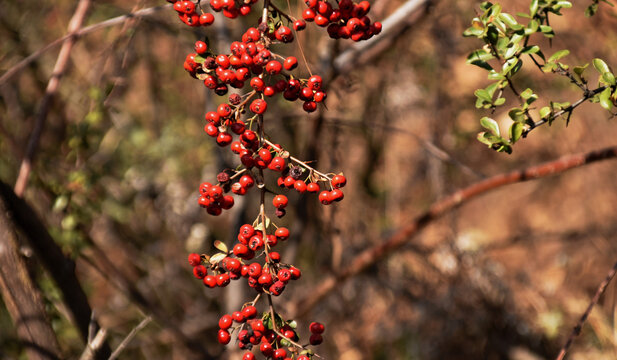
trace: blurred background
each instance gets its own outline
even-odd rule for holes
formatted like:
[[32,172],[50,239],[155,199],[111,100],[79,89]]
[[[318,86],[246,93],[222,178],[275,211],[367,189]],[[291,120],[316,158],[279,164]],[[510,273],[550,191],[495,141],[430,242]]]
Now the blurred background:
[[[236,206],[219,217],[210,216],[196,204],[199,183],[213,180],[221,169],[237,165],[228,148],[220,149],[203,132],[205,111],[213,109],[227,97],[215,97],[181,67],[196,40],[208,37],[212,48],[224,53],[260,13],[234,21],[219,17],[211,28],[190,28],[180,23],[170,8],[92,32],[77,40],[47,119],[25,195],[67,257],[76,260],[78,277],[113,350],[144,317],[154,320],[138,333],[119,358],[166,359],[239,358],[239,353],[217,344],[218,317],[252,299],[255,292],[240,281],[224,289],[206,289],[192,274],[186,259],[189,252],[212,253],[214,239],[232,245],[239,225],[253,221],[258,211],[257,191],[236,200]],[[324,30],[310,24],[298,37],[311,71],[329,78],[327,107],[307,116],[300,105],[278,98],[269,105],[265,127],[273,140],[324,172],[343,172],[348,179],[343,202],[327,207],[319,205],[315,196],[299,197],[291,193],[288,214],[276,223],[290,228],[293,236],[280,248],[283,258],[303,269],[302,279],[290,285],[275,304],[283,315],[288,317],[324,278],[342,269],[360,251],[383,241],[443,196],[487,176],[534,165],[565,155],[616,145],[617,126],[599,106],[587,103],[576,110],[567,129],[563,120],[536,130],[514,147],[513,155],[497,153],[476,141],[480,117],[488,114],[475,109],[473,91],[488,84],[484,70],[464,64],[467,53],[483,44],[460,36],[477,11],[479,2],[455,0],[429,0],[406,17],[388,39],[361,54],[349,69],[338,73],[330,61],[352,44],[329,40]],[[551,177],[501,188],[475,199],[428,226],[400,250],[344,283],[298,319],[300,333],[306,340],[310,321],[326,324],[325,341],[316,350],[327,359],[500,359],[529,360],[554,358],[617,256],[617,166],[608,160]],[[0,180],[13,186],[58,52],[57,46],[0,85]],[[0,1],[0,75],[40,48],[65,35],[76,1]],[[557,35],[552,43],[536,38],[547,54],[567,47],[572,52],[563,62],[578,66],[600,56],[609,64],[617,64],[617,10],[604,4],[592,19],[582,15],[589,2],[583,0],[550,21]],[[570,359],[617,359],[616,288],[612,283],[569,352]],[[68,315],[61,292],[24,241],[22,250],[43,298],[65,358],[78,358],[85,346]],[[526,65],[515,81],[539,93],[538,108],[551,100],[575,102],[582,94],[566,79]],[[162,1],[94,1],[84,26],[164,3]],[[9,314],[0,302],[0,358],[25,358]],[[407,2],[399,0],[374,0],[370,19],[383,20]],[[503,10],[513,14],[528,9],[528,0],[502,0]],[[507,106],[492,115],[505,129],[508,125]],[[280,52],[298,55],[297,41]],[[292,1],[292,13],[298,15],[305,4]],[[279,7],[286,8],[286,1],[274,1]],[[301,59],[300,74],[308,74]]]

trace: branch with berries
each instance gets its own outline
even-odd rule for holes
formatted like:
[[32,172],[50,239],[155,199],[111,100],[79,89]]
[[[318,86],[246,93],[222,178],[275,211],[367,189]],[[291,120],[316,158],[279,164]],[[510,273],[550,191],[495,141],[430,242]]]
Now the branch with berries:
[[[345,198],[342,189],[348,182],[342,173],[324,172],[293,156],[282,146],[271,140],[266,133],[265,119],[270,99],[278,95],[291,102],[299,101],[307,114],[313,112],[328,99],[321,76],[312,74],[306,79],[293,74],[299,63],[295,56],[284,56],[274,51],[272,45],[293,43],[298,31],[306,30],[307,22],[325,28],[332,39],[366,40],[381,32],[381,23],[371,21],[367,15],[370,10],[370,2],[307,0],[301,19],[297,19],[268,0],[264,0],[259,23],[245,31],[240,40],[232,42],[228,52],[217,53],[203,40],[196,41],[193,53],[186,56],[183,67],[192,77],[201,81],[218,96],[226,96],[231,88],[236,89],[217,109],[206,113],[204,131],[221,147],[229,147],[237,157],[238,167],[220,172],[215,182],[203,182],[199,188],[198,204],[214,217],[234,206],[234,195],[243,196],[256,187],[260,197],[259,211],[253,223],[242,225],[232,246],[217,240],[213,246],[219,251],[211,255],[192,253],[188,259],[194,274],[208,288],[225,287],[233,280],[245,279],[248,285],[256,291],[256,297],[236,311],[220,317],[218,339],[221,344],[229,344],[234,336],[239,347],[245,350],[243,360],[255,359],[254,346],[267,358],[306,360],[318,356],[311,347],[323,342],[324,325],[314,321],[309,327],[311,335],[306,344],[301,342],[296,331],[297,323],[292,319],[286,319],[275,310],[273,298],[281,295],[289,283],[301,277],[301,271],[296,266],[284,262],[275,247],[289,238],[290,230],[277,225],[266,215],[267,197],[274,194],[271,203],[278,218],[285,216],[289,198],[280,191],[294,189],[299,193],[317,194],[319,203],[326,205],[335,203]],[[190,26],[209,26],[216,20],[210,9],[232,19],[250,14],[258,0],[168,1],[172,3],[181,21]],[[266,179],[276,175],[279,191],[266,188]],[[257,310],[261,299],[268,299],[263,311]]]

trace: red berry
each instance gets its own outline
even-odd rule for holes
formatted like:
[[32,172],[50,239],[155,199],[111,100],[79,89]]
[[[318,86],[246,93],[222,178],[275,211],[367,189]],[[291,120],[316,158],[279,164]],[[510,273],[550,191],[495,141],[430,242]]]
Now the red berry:
[[283,241],[289,238],[290,234],[290,232],[287,228],[283,227],[279,227],[275,232],[275,235],[277,239]]
[[216,287],[216,277],[213,275],[208,275],[203,278],[203,282],[207,287],[212,288]]
[[337,202],[342,200],[344,197],[344,196],[343,192],[339,189],[335,189],[329,192],[329,200],[332,202],[337,201]]
[[204,26],[208,26],[212,24],[213,23],[215,19],[213,15],[210,13],[204,13],[199,17],[199,21],[200,25]]
[[254,99],[250,106],[250,110],[253,112],[257,114],[264,114],[267,108],[267,104],[265,100],[261,99]]
[[205,278],[207,274],[207,270],[205,266],[201,265],[198,265],[193,268],[193,273],[195,277],[199,279],[203,279]]
[[324,325],[318,322],[312,322],[309,327],[310,332],[314,334],[321,334],[323,333],[325,329]]
[[244,187],[248,189],[254,185],[254,180],[252,176],[248,174],[244,174],[239,180],[239,183]]
[[260,350],[264,356],[269,357],[273,354],[274,350],[274,349],[270,343],[265,342],[260,344]]
[[229,343],[231,338],[229,332],[225,330],[221,329],[218,333],[218,342],[224,345],[228,344]]
[[277,156],[273,158],[268,166],[269,169],[275,171],[282,171],[285,167],[285,159],[279,156]]
[[219,320],[219,322],[218,324],[220,329],[226,330],[230,328],[233,322],[232,316],[228,314],[224,314]]
[[188,261],[191,266],[195,266],[200,265],[201,261],[201,257],[199,254],[195,253],[191,253],[188,257]]
[[283,348],[279,348],[274,351],[273,359],[278,360],[283,360],[287,355],[287,351]]
[[264,148],[262,148],[258,153],[260,159],[264,161],[267,165],[268,164],[272,161],[272,155],[268,149]]
[[346,184],[346,178],[342,175],[335,175],[332,179],[331,183],[334,188],[341,188],[345,186]]
[[321,191],[319,195],[319,202],[323,204],[323,205],[327,205],[331,203],[331,201],[329,195],[329,191]]
[[297,180],[294,182],[294,186],[295,190],[299,192],[299,193],[303,193],[307,190],[307,186],[305,182],[302,180]]
[[226,118],[230,115],[231,115],[232,110],[230,106],[227,104],[225,103],[218,105],[217,112],[221,118]]
[[[252,352],[248,352],[243,355],[242,360],[254,360],[256,359],[254,354]],[[308,358],[306,359],[308,360]]]
[[316,102],[312,101],[305,101],[303,104],[303,110],[309,113],[313,112],[317,109],[317,105]]
[[312,345],[318,345],[322,343],[323,342],[323,338],[322,335],[318,334],[312,334],[309,339],[309,343]]
[[242,313],[246,319],[253,319],[257,314],[257,310],[254,306],[250,305],[242,309]]
[[220,287],[224,287],[228,285],[230,283],[230,279],[229,274],[225,273],[223,274],[219,274],[216,278],[217,285]]
[[239,323],[243,323],[245,320],[245,318],[241,311],[236,311],[232,313],[232,319],[237,322]]
[[290,56],[285,59],[283,63],[283,66],[285,70],[292,70],[296,68],[298,64],[298,61],[296,57],[292,56]]
[[265,70],[268,74],[272,75],[276,75],[280,73],[282,69],[282,66],[280,62],[275,60],[271,60],[265,65]]
[[288,200],[286,196],[282,195],[278,195],[274,197],[273,202],[274,207],[275,207],[278,209],[284,209],[288,204]]
[[319,192],[320,188],[319,184],[314,182],[307,184],[307,191],[311,193],[315,193]]
[[296,20],[293,24],[293,26],[294,30],[299,31],[304,30],[306,26],[306,22],[303,20]]

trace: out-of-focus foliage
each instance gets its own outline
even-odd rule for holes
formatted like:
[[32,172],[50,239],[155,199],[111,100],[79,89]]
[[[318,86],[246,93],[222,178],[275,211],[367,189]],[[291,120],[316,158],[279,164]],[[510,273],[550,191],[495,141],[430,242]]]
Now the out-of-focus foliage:
[[[236,227],[256,215],[255,200],[247,197],[222,217],[212,218],[196,205],[198,183],[215,178],[218,169],[234,165],[226,150],[212,147],[203,132],[203,113],[223,100],[209,96],[201,83],[187,76],[181,65],[196,39],[208,36],[212,46],[222,48],[244,30],[221,18],[205,32],[181,26],[172,11],[95,32],[79,39],[73,50],[70,70],[63,78],[47,122],[25,198],[34,206],[65,253],[76,260],[79,278],[114,348],[146,314],[155,318],[124,351],[122,358],[190,359],[195,342],[217,355],[225,350],[215,342],[218,314],[237,308],[247,287],[207,290],[193,278],[185,258],[189,251],[211,252],[214,238],[230,243]],[[552,178],[508,187],[477,199],[427,228],[405,248],[343,285],[301,321],[313,319],[326,323],[326,339],[320,350],[328,359],[533,359],[553,357],[617,254],[615,164],[607,161]],[[369,55],[370,61],[331,82],[327,107],[320,119],[282,101],[267,119],[268,133],[304,160],[316,160],[317,168],[342,170],[348,179],[344,202],[328,208],[316,207],[316,198],[289,198],[296,206],[282,221],[296,235],[287,242],[283,257],[292,258],[303,270],[302,284],[289,287],[280,312],[292,311],[296,300],[307,296],[323,274],[338,270],[357,253],[405,224],[439,197],[487,175],[536,164],[562,155],[616,144],[617,127],[601,108],[583,104],[567,127],[559,121],[520,141],[511,157],[489,151],[475,139],[482,110],[476,110],[474,90],[486,87],[486,71],[466,65],[467,54],[482,45],[460,36],[478,10],[463,0],[440,0],[409,18],[410,25],[386,48]],[[48,52],[0,88],[0,180],[14,184],[34,118],[58,51]],[[4,71],[29,54],[64,35],[75,1],[34,2],[3,2],[0,17],[0,67]],[[537,38],[543,49],[569,49],[573,64],[600,57],[608,64],[617,64],[617,25],[614,9],[601,3],[593,19],[583,16],[588,3],[573,2],[573,7],[550,23],[556,35],[552,40]],[[617,345],[614,337],[615,289],[613,284],[573,347],[572,359],[612,359]],[[68,318],[58,290],[32,257],[31,269],[44,293],[53,324],[66,356],[76,358],[84,348]],[[549,75],[543,77],[524,65],[516,76],[523,86],[566,101],[578,95],[568,80]],[[335,44],[314,27],[298,36],[313,70],[350,44]],[[86,23],[90,24],[162,2],[96,1]],[[19,359],[21,351],[6,311],[0,306],[0,358]],[[405,1],[374,0],[372,10],[376,19],[384,19]],[[509,13],[528,11],[528,1],[501,1],[502,8]],[[513,120],[499,108],[491,116],[500,128],[509,128]],[[420,138],[444,150],[451,158],[436,155]],[[148,301],[139,303],[126,286],[132,287]]]

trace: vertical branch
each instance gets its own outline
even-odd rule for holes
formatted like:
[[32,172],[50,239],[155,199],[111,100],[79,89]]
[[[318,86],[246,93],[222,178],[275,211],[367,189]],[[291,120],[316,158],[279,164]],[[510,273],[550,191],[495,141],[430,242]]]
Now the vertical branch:
[[[45,121],[54,97],[57,92],[61,78],[67,67],[73,45],[78,37],[74,36],[64,42],[59,54],[36,117],[34,127],[28,142],[24,158],[21,164],[18,177],[14,188],[15,192],[19,197],[23,196],[32,167],[33,160],[42,134]],[[68,33],[75,33],[81,26],[92,0],[80,0],[73,16],[70,21],[68,28]]]
[[[82,338],[87,342],[90,325],[94,326],[95,332],[99,327],[96,320],[92,319],[92,312],[87,297],[78,280],[75,273],[75,262],[64,256],[60,248],[55,242],[31,207],[22,199],[17,197],[8,184],[0,183],[0,200],[13,215],[16,226],[21,229],[25,237],[44,267],[61,291],[63,299]],[[106,359],[111,352],[109,345],[104,343],[97,354],[96,359]]]
[[569,348],[573,342],[574,338],[578,336],[580,333],[584,324],[589,316],[594,306],[598,303],[600,298],[606,289],[610,282],[617,272],[617,261],[610,270],[603,281],[599,286],[594,296],[589,304],[587,308],[572,331],[563,347],[561,349],[555,360],[563,360]]
[[53,330],[45,312],[42,297],[29,275],[24,260],[19,253],[19,247],[13,215],[4,199],[0,199],[0,292],[15,326],[19,339],[24,346],[29,359],[38,360],[61,359],[59,346]]

